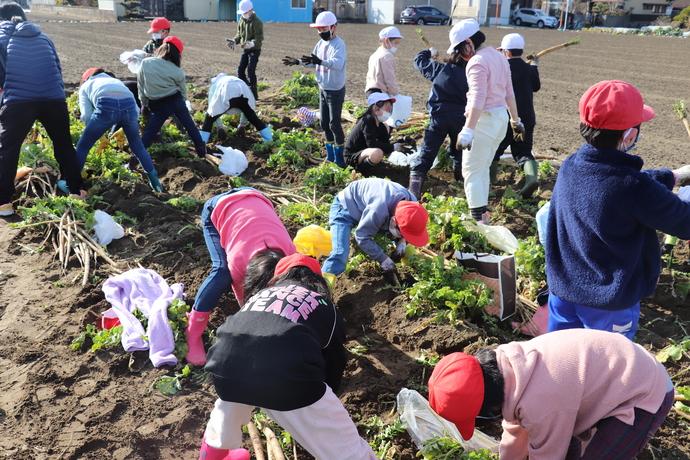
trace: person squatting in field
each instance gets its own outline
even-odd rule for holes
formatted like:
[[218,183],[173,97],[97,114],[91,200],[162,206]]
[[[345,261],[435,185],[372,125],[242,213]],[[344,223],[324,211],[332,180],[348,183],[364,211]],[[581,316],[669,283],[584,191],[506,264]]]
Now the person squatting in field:
[[[476,425],[502,419],[503,430],[499,448],[500,460],[549,460],[604,459],[633,460],[643,449],[665,419],[674,402],[674,388],[663,364],[641,346],[620,335],[591,329],[572,329],[545,334],[528,341],[503,344],[494,349],[484,348],[474,356],[463,353],[452,353],[440,360],[434,369],[428,383],[430,405],[439,415],[455,424],[464,439],[470,440]],[[582,453],[582,443],[587,443],[586,449]]]
[[249,300],[217,330],[217,341],[210,349],[206,370],[211,373],[218,398],[210,415],[202,443],[200,458],[205,460],[228,459],[249,459],[249,453],[242,448],[242,426],[251,420],[252,412],[257,405],[315,458],[334,460],[375,460],[376,456],[368,443],[359,436],[356,426],[336,395],[347,361],[345,347],[345,324],[341,314],[331,300],[328,285],[316,260],[308,256],[294,254],[281,259],[275,267],[275,276],[264,290],[252,291],[245,287]]
[[272,276],[265,279],[255,273],[266,272],[265,265],[296,252],[294,244],[280,219],[276,214],[272,203],[259,191],[250,187],[242,187],[219,194],[206,201],[202,209],[201,220],[205,241],[211,258],[212,266],[211,271],[198,290],[192,311],[188,315],[188,325],[186,329],[188,349],[186,360],[197,367],[206,364],[206,354],[203,343],[202,335],[207,326],[211,312],[218,304],[222,296],[231,286],[240,305],[244,304],[245,297],[244,287],[247,277],[260,287],[264,287]]
[[365,92],[367,96],[374,92],[381,92],[394,97],[400,94],[400,92],[395,73],[397,64],[396,60],[393,54],[397,51],[399,45],[403,37],[397,27],[391,26],[382,29],[379,33],[380,45],[374,53],[369,57],[366,79],[366,87]]
[[643,98],[635,87],[624,81],[600,81],[585,92],[579,101],[580,131],[586,142],[563,162],[555,184],[548,214],[545,251],[547,281],[550,288],[549,301],[549,331],[582,327],[620,333],[632,340],[638,328],[641,299],[652,295],[656,288],[661,269],[658,231],[690,240],[690,203],[683,201],[672,191],[674,186],[690,180],[690,164],[677,169],[642,170],[643,159],[629,153],[638,141],[641,124],[654,118],[654,111],[643,103]]
[[[261,52],[262,45],[264,38],[263,23],[254,10],[254,6],[251,0],[241,0],[239,4],[237,12],[241,17],[237,24],[237,32],[233,39],[226,39],[228,45],[233,51],[237,44],[242,49],[242,53],[237,70],[237,76],[248,85],[255,99],[258,99],[258,94],[256,69]],[[242,123],[238,129],[245,127]]]

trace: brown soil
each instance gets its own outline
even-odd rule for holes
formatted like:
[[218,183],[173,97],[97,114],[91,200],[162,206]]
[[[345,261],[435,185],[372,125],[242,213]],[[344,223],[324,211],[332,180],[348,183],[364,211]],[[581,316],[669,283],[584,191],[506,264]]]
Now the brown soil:
[[[211,383],[184,382],[183,390],[171,398],[151,389],[157,378],[175,372],[169,365],[155,370],[143,351],[129,355],[118,348],[96,354],[70,350],[71,340],[109,306],[100,288],[111,272],[101,260],[87,287],[80,286],[81,270],[75,260],[64,273],[51,251],[29,251],[42,241],[40,233],[10,228],[9,224],[21,220],[16,216],[0,220],[0,389],[0,454],[12,459],[196,459],[202,433],[215,397]],[[541,58],[543,88],[535,100],[539,122],[535,142],[536,153],[564,156],[579,147],[577,99],[590,84],[603,79],[623,79],[638,85],[648,103],[657,109],[658,117],[649,123],[638,151],[652,167],[676,167],[690,162],[686,133],[672,111],[673,101],[690,97],[680,92],[687,87],[687,67],[677,60],[688,52],[684,40],[655,37],[630,37],[582,33],[582,45]],[[416,359],[421,349],[444,353],[460,350],[472,351],[485,340],[502,342],[515,339],[506,323],[497,328],[455,328],[437,323],[421,328],[423,319],[405,319],[405,298],[375,274],[353,272],[350,278],[340,275],[335,298],[348,323],[348,347],[366,343],[369,353],[350,357],[340,398],[357,421],[377,414],[388,421],[395,395],[402,387],[421,384],[427,373]],[[108,245],[108,252],[123,270],[140,266],[155,270],[170,283],[181,283],[192,300],[211,266],[201,232],[183,228],[199,222],[199,213],[185,213],[161,202],[180,195],[204,200],[227,188],[229,180],[206,162],[154,155],[166,193],[154,195],[143,182],[131,190],[112,185],[103,191],[102,209],[112,214],[119,210],[137,219],[125,237]],[[141,47],[147,38],[144,23],[101,24],[76,22],[42,22],[39,26],[55,40],[67,83],[75,86],[86,67],[101,66],[114,70],[121,78],[132,76],[116,59],[121,51]],[[203,89],[210,76],[222,71],[232,74],[238,57],[224,46],[224,39],[234,33],[235,24],[175,23],[172,31],[186,42],[183,66],[191,82]],[[266,24],[267,38],[259,66],[262,81],[272,85],[262,96],[260,107],[265,117],[292,115],[269,97],[294,70],[279,65],[282,56],[309,54],[318,37],[306,24]],[[665,268],[657,292],[643,303],[638,341],[654,351],[684,336],[688,317],[685,301],[672,295],[673,274]],[[374,50],[379,26],[342,24],[339,30],[349,47],[348,99],[362,106],[367,56]],[[688,425],[678,415],[671,415],[640,459],[690,459]],[[250,150],[260,137],[252,130],[247,138],[224,142],[247,153],[250,165],[243,178],[272,184],[300,185],[302,175],[291,170],[277,171],[265,166],[266,156]],[[407,38],[397,55],[402,91],[415,97],[415,110],[421,111],[430,85],[413,70],[411,60],[420,46],[412,26],[400,28]],[[572,39],[575,34],[552,31],[521,29],[532,52]],[[500,217],[519,239],[531,232],[532,217],[519,210]],[[511,166],[504,166],[490,206],[494,208],[506,188],[519,186],[520,177]],[[457,194],[448,173],[433,173],[427,187],[433,194]],[[232,295],[226,295],[213,314],[210,326],[214,329],[239,307]],[[677,385],[690,385],[686,360],[667,366]],[[425,35],[442,50],[447,42],[447,27],[425,27]],[[416,449],[405,434],[394,441],[401,459],[413,459]],[[681,242],[672,268],[687,271],[688,247]],[[407,186],[407,170],[388,165],[382,173]],[[497,45],[506,30],[486,29],[490,44]],[[545,182],[535,202],[549,197],[554,178]],[[274,126],[283,130],[295,125],[285,118]],[[299,226],[285,222],[293,236]],[[500,436],[500,426],[487,431]],[[48,18],[29,15],[35,21]],[[300,459],[312,458],[302,451]]]

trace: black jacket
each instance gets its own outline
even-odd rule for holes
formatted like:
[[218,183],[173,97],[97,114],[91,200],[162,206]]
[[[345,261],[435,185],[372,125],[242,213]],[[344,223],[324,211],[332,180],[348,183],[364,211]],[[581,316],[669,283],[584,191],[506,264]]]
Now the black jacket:
[[344,149],[344,156],[348,159],[353,155],[367,148],[380,148],[384,153],[388,154],[393,152],[393,145],[390,141],[390,136],[387,125],[384,122],[377,125],[373,115],[367,113],[361,117],[359,121],[356,123],[346,141]]
[[527,126],[532,126],[536,124],[536,119],[533,102],[533,93],[539,91],[541,86],[538,67],[529,64],[520,58],[512,58],[508,60],[511,71],[511,78],[515,95],[518,114],[523,124]]

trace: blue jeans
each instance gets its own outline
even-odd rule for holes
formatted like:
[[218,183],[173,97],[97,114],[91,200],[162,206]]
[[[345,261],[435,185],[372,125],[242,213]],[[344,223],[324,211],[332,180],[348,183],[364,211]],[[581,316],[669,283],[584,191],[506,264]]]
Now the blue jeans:
[[322,267],[323,272],[337,275],[344,272],[348,261],[350,249],[350,238],[352,229],[358,225],[358,221],[352,218],[349,213],[342,205],[336,196],[330,208],[329,219],[330,229],[332,241],[332,251],[328,258],[324,263]]
[[154,170],[154,165],[139,135],[139,128],[138,121],[139,111],[133,97],[120,98],[100,97],[96,102],[96,107],[77,144],[76,150],[79,168],[83,169],[89,151],[99,138],[114,125],[118,125],[122,127],[128,141],[131,150],[147,173]]
[[148,122],[142,137],[143,145],[148,148],[164,123],[171,115],[175,114],[186,130],[191,138],[195,146],[205,144],[189,112],[181,95],[174,100],[174,101],[151,112],[151,116]]
[[577,328],[593,329],[619,333],[633,340],[638,328],[640,309],[640,302],[627,309],[615,311],[602,310],[573,303],[561,299],[551,292],[548,299],[549,315],[548,332],[559,330]]
[[205,202],[202,210],[201,219],[204,237],[211,260],[212,264],[211,271],[198,290],[194,305],[194,310],[201,312],[208,312],[214,309],[219,302],[221,297],[230,287],[233,281],[229,270],[227,259],[227,254],[221,244],[220,234],[211,219],[212,213],[218,203],[219,199],[233,193],[243,190],[252,189],[251,187],[241,187],[214,196]]
[[421,150],[420,163],[411,168],[411,175],[420,175],[425,176],[431,168],[441,146],[445,140],[446,136],[450,136],[450,149],[448,153],[453,161],[454,169],[460,169],[462,162],[462,150],[458,150],[456,146],[458,135],[464,126],[465,120],[464,116],[441,116],[432,118],[431,119],[429,126],[425,132],[424,139]]
[[345,141],[344,133],[342,128],[341,115],[343,105],[346,92],[345,86],[339,90],[328,90],[320,89],[319,104],[321,124],[327,142],[333,142],[337,145],[343,145]]

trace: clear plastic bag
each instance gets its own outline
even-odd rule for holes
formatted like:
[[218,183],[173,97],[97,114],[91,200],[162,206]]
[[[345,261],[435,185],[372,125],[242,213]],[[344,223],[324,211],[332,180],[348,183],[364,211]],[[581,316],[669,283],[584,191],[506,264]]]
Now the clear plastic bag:
[[486,225],[481,223],[477,223],[468,216],[464,216],[466,220],[463,223],[468,230],[472,231],[476,231],[484,235],[491,245],[508,254],[514,254],[517,249],[519,244],[517,239],[510,230],[503,226]]
[[499,442],[475,428],[473,437],[466,442],[462,437],[454,424],[444,419],[434,412],[426,399],[414,390],[404,388],[397,394],[397,405],[401,420],[405,423],[409,434],[419,449],[422,447],[424,441],[437,437],[449,436],[459,442],[465,449],[475,451],[482,449],[488,449],[497,454]]
[[110,215],[105,212],[100,210],[96,210],[94,216],[96,223],[93,227],[93,229],[96,234],[96,239],[100,246],[107,246],[114,239],[118,239],[123,237],[125,233],[124,228],[113,219]]
[[134,49],[136,50],[122,52],[119,57],[120,61],[128,66],[128,68],[132,73],[137,74],[139,70],[141,65],[141,61],[146,57],[146,53],[142,50],[138,49]]
[[233,148],[216,145],[216,147],[222,151],[222,154],[213,154],[221,157],[222,161],[218,169],[224,174],[230,175],[236,177],[242,174],[248,166],[248,161],[245,154],[241,151]]
[[317,258],[321,256],[326,256],[330,255],[332,248],[332,242],[330,232],[319,226],[315,225],[310,225],[299,230],[293,240],[298,253],[311,256]]

